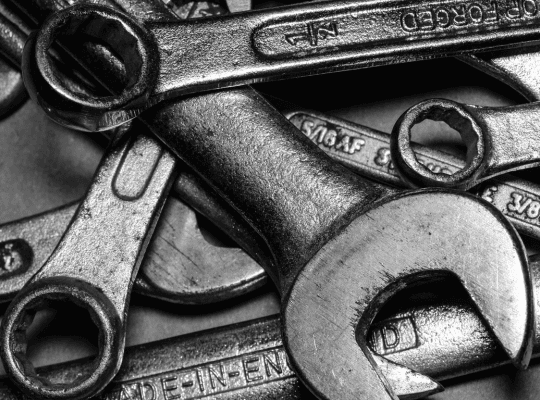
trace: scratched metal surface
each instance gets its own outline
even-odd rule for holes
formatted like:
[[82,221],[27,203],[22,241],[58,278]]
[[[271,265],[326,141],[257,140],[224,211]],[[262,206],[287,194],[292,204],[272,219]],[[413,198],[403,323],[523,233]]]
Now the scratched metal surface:
[[[498,82],[454,60],[437,60],[408,65],[395,66],[300,79],[256,86],[280,106],[289,104],[321,111],[384,131],[389,132],[398,116],[408,107],[425,98],[443,97],[471,104],[494,105],[508,105],[525,101],[519,95]],[[59,127],[49,121],[34,104],[27,102],[23,107],[0,123],[0,188],[0,223],[16,219],[50,209],[80,198],[86,189],[103,151],[101,147],[82,135]],[[279,311],[277,296],[270,286],[240,299],[211,307],[181,307],[139,297],[133,297],[128,322],[127,346],[137,344],[272,314]],[[526,372],[517,372],[510,366],[445,383],[448,391],[431,398],[436,399],[522,399],[536,397],[540,383],[540,364]],[[35,331],[37,338],[28,351],[35,365],[44,365],[92,354],[95,349],[86,324],[79,325],[77,316],[59,316],[59,323],[71,325],[72,338],[59,338],[54,328],[44,328],[52,316],[44,313]],[[455,149],[457,134],[450,132],[439,124],[423,124],[417,138],[424,143],[437,142],[451,151]],[[526,243],[534,252],[537,245],[530,240]],[[437,79],[429,78],[437,71]]]

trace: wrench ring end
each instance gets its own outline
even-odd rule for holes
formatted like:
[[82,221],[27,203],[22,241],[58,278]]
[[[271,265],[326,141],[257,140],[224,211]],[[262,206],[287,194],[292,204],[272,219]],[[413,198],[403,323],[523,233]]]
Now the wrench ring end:
[[[403,113],[394,126],[391,138],[391,149],[392,157],[399,173],[412,187],[441,187],[461,189],[466,189],[474,184],[474,178],[482,172],[485,149],[485,141],[481,128],[468,110],[459,103],[443,99],[431,99],[416,104]],[[451,175],[434,172],[420,162],[411,146],[411,133],[413,126],[427,119],[435,121],[443,121],[459,132],[467,147],[467,158],[465,167]]]
[[[52,119],[62,124],[76,129],[88,131],[103,131],[120,125],[136,117],[147,104],[151,90],[157,80],[157,69],[151,67],[158,56],[156,44],[153,39],[139,23],[127,15],[103,6],[93,6],[77,5],[53,14],[48,18],[39,31],[31,35],[25,46],[23,57],[23,77],[31,97],[40,104]],[[121,92],[101,97],[91,96],[86,93],[76,92],[56,72],[49,50],[57,38],[68,38],[75,34],[80,34],[105,43],[119,56],[125,67],[129,83]]]
[[[120,319],[109,300],[97,289],[91,287],[85,282],[62,278],[46,278],[34,284],[27,285],[10,305],[4,317],[0,328],[1,340],[0,352],[7,372],[12,380],[21,390],[32,398],[55,399],[81,399],[91,397],[100,392],[114,376],[119,369],[122,360],[114,356],[119,353],[118,348],[123,345],[124,335],[114,335],[118,331],[123,329]],[[54,383],[37,375],[31,362],[26,359],[26,330],[32,323],[34,312],[45,306],[47,302],[52,300],[69,301],[88,310],[92,320],[99,330],[98,343],[99,353],[92,362],[92,371],[89,375],[80,377],[69,383]]]

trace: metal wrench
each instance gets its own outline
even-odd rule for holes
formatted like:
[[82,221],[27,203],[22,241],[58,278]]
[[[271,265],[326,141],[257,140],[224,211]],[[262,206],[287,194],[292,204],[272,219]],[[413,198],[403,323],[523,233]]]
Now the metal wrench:
[[[458,276],[467,271],[472,274],[461,280],[470,291],[469,279],[475,280],[475,267],[482,268],[483,284],[474,287],[480,290],[498,286],[487,283],[486,267],[501,267],[512,253],[524,262],[524,256],[515,253],[520,246],[517,234],[504,238],[498,224],[509,226],[488,204],[479,202],[465,194],[445,191],[414,192],[386,197],[388,191],[365,181],[330,161],[268,105],[253,94],[252,98],[222,91],[210,97],[203,96],[186,99],[182,104],[183,118],[174,118],[158,109],[148,111],[145,118],[173,149],[215,186],[220,193],[239,210],[255,229],[264,236],[272,251],[272,268],[268,272],[276,281],[283,297],[284,339],[292,364],[309,388],[323,398],[385,397],[392,391],[379,380],[378,370],[364,355],[365,341],[355,339],[364,337],[371,317],[362,318],[363,310],[380,291],[386,290],[380,301],[398,289],[397,282],[407,285],[403,278],[413,271],[427,269],[454,271]],[[500,283],[514,286],[516,275],[526,279],[527,270],[511,262],[496,273],[498,281],[513,268],[512,282],[503,279]],[[527,303],[526,284],[504,303],[504,310],[498,307],[498,301],[490,302],[493,308],[481,312],[508,312],[509,302],[520,297]],[[485,261],[476,264],[464,249],[482,247],[496,262]],[[209,104],[221,110],[213,120],[196,118]],[[450,213],[452,222],[456,214],[470,222],[466,228],[447,220]],[[386,240],[385,249],[395,247],[399,258],[382,251],[376,244]],[[528,307],[523,303],[513,309],[508,318],[514,319]],[[337,379],[348,383],[340,387],[327,372],[330,367]],[[504,319],[487,317],[489,326],[494,327]],[[328,323],[319,324],[312,317],[316,309],[320,319],[330,319]],[[375,301],[367,315],[372,316],[381,304]],[[515,354],[520,358],[528,353],[521,345]],[[408,220],[397,226],[389,221],[401,220],[405,214]],[[391,268],[401,269],[408,266],[413,270],[391,273]],[[384,283],[380,281],[381,264],[385,266]],[[447,237],[457,238],[461,243],[449,242]],[[241,126],[236,122],[239,115],[243,116]],[[348,257],[362,258],[349,263]],[[454,245],[462,249],[456,255]],[[509,295],[508,288],[499,295]],[[404,249],[415,248],[414,254]],[[340,251],[333,246],[345,246]],[[485,230],[486,224],[494,228]],[[211,136],[199,133],[212,132]]]
[[[448,0],[442,5],[438,2],[412,3],[406,0],[396,0],[391,2],[325,2],[281,8],[270,12],[262,11],[206,20],[199,23],[148,22],[143,26],[124,14],[101,7],[74,7],[49,19],[38,34],[29,42],[25,80],[49,115],[62,124],[85,130],[97,131],[111,128],[132,119],[149,107],[167,98],[184,94],[265,80],[407,61],[485,50],[539,40],[534,23],[540,17],[531,11],[520,18],[511,18],[504,11],[509,7],[505,1],[475,3],[467,8],[460,1]],[[108,42],[129,68],[128,75],[132,78],[127,86],[119,89],[109,85],[114,94],[100,98],[90,98],[74,91],[54,74],[47,52],[53,41],[64,32],[70,34],[80,32]],[[426,7],[437,9],[437,17],[426,28],[424,16],[419,26],[417,13]],[[100,31],[93,28],[94,24],[104,24],[108,28]]]
[[[197,398],[238,400],[247,398],[297,400],[314,398],[303,386],[290,367],[280,334],[280,321],[276,315],[265,318],[137,346],[127,348],[122,367],[116,378],[98,398],[105,400],[115,400],[123,398],[165,400],[178,396],[186,400]],[[433,287],[415,290],[416,300],[404,296],[383,318],[377,317],[369,332],[368,342],[371,352],[440,380],[444,380],[498,366],[507,362],[504,353],[483,322],[457,285],[440,282]],[[42,368],[42,373],[55,380],[65,382],[75,376],[86,372],[87,362],[76,361]],[[4,400],[21,399],[20,392],[5,380],[0,382],[0,393]],[[536,255],[529,260],[537,300],[540,276],[540,262]],[[540,352],[540,332],[537,317],[533,358]],[[538,316],[538,301],[534,306]],[[408,392],[399,392],[400,397]],[[441,334],[441,327],[447,328]]]
[[[179,104],[175,116],[167,106],[150,110],[144,117],[145,121],[171,148],[208,181],[244,216],[256,231],[263,236],[271,252],[267,256],[269,270],[283,294],[284,326],[286,344],[293,364],[309,387],[321,397],[388,396],[391,391],[380,378],[379,370],[362,350],[367,349],[363,340],[355,341],[357,331],[363,339],[371,317],[381,303],[371,301],[384,287],[386,296],[398,289],[397,281],[406,285],[420,269],[454,271],[468,290],[478,291],[472,298],[491,297],[483,290],[496,285],[472,283],[477,278],[472,272],[478,267],[485,271],[485,264],[469,265],[468,250],[477,237],[487,247],[486,254],[497,259],[497,263],[486,262],[495,269],[506,259],[509,265],[495,274],[498,280],[514,268],[509,282],[504,278],[498,296],[511,296],[512,301],[520,299],[507,318],[522,320],[509,326],[496,328],[505,318],[487,316],[488,322],[515,360],[527,359],[529,315],[527,273],[519,239],[504,219],[486,204],[478,202],[468,195],[438,191],[401,194],[380,199],[389,193],[381,187],[373,186],[328,160],[319,152],[273,109],[255,94],[236,91],[189,98]],[[403,249],[401,262],[370,246],[373,238],[363,235],[366,231]],[[443,204],[470,221],[482,221],[482,227],[473,223],[466,230],[445,219]],[[413,220],[392,229],[375,226],[399,210]],[[464,230],[452,235],[466,242],[457,244],[464,251],[451,261],[445,255],[454,251],[446,236],[451,230]],[[508,299],[503,311],[498,300],[479,304],[483,313],[508,313]],[[334,366],[335,379],[348,382],[337,395],[326,370],[329,364]],[[321,309],[322,317],[332,319],[332,323],[316,326],[309,310]],[[209,106],[216,111],[216,118],[211,120],[200,119]],[[441,213],[439,219],[426,215],[428,204]],[[349,264],[339,257],[360,257],[364,260]],[[383,264],[388,274],[383,283],[378,272]],[[342,252],[331,248],[335,245],[357,250]],[[353,283],[358,275],[366,279],[362,285]],[[404,250],[410,246],[421,253],[412,254]],[[416,228],[418,232],[411,238],[405,233]],[[331,260],[321,261],[329,252],[334,254]],[[499,228],[484,232],[486,224]],[[436,243],[435,249],[427,249],[429,243]],[[377,261],[365,266],[370,257]],[[509,343],[519,337],[519,345]],[[359,373],[366,379],[358,382]],[[471,270],[460,269],[467,264]],[[10,334],[4,331],[3,340]],[[298,188],[297,182],[307,186]],[[339,238],[328,241],[339,233]]]
[[[309,138],[335,160],[361,175],[389,185],[403,187],[408,185],[397,172],[391,154],[390,147],[391,135],[319,113],[311,111],[291,111],[286,113],[289,120]],[[521,232],[540,241],[540,185],[507,175],[490,180],[476,189],[474,193],[495,205],[512,223]],[[463,160],[432,148],[414,143],[410,144],[419,163],[434,173],[451,175],[460,170],[466,164]]]
[[[178,303],[189,304],[204,304],[223,300],[246,293],[259,287],[266,282],[266,275],[261,267],[250,257],[239,249],[220,248],[212,245],[200,237],[200,233],[195,224],[195,215],[176,199],[169,201],[170,205],[166,207],[156,230],[156,236],[141,266],[141,273],[136,281],[135,289],[151,296]],[[0,232],[4,245],[9,246],[12,240],[24,241],[39,257],[35,257],[29,267],[19,269],[20,274],[7,274],[0,281],[0,298],[8,300],[22,287],[52,252],[76,207],[74,205],[49,212],[41,216],[11,223],[3,226]],[[180,193],[190,198],[193,206],[204,211],[207,207],[208,200],[212,195],[211,190],[203,183],[194,183],[189,173],[184,169],[173,186],[173,192]],[[30,1],[18,4],[27,14],[35,19],[59,7],[59,3],[44,1],[34,2]],[[147,18],[158,16],[166,10],[159,2],[135,2],[129,9],[137,11]],[[243,228],[229,222],[221,215],[220,220],[228,223],[219,225],[232,233],[232,237],[239,240],[237,232],[243,233]],[[188,262],[182,252],[189,255],[194,268],[185,268]],[[129,3],[124,1],[123,5],[128,9]],[[248,237],[252,233],[246,233],[242,237]],[[9,254],[9,249],[4,247],[4,251]],[[251,243],[249,248],[257,247]],[[27,230],[30,225],[34,230]],[[49,238],[43,237],[46,232]]]
[[[408,183],[416,187],[435,186],[467,189],[489,178],[508,172],[540,165],[540,146],[537,139],[537,127],[536,122],[539,118],[538,105],[534,103],[507,107],[484,107],[461,104],[453,101],[441,99],[431,99],[419,103],[410,108],[400,116],[393,129],[391,143],[391,149],[397,170]],[[467,147],[467,162],[463,168],[450,175],[431,171],[418,162],[411,145],[411,131],[414,126],[426,119],[445,122],[460,133]]]
[[[179,200],[171,196],[165,206],[141,265],[139,273],[134,283],[133,290],[145,295],[171,302],[183,304],[207,304],[223,300],[243,294],[263,285],[266,281],[266,275],[261,267],[240,249],[215,246],[202,237],[194,211]],[[51,211],[0,226],[0,301],[11,301],[49,257],[56,247],[78,207],[78,203],[73,203]]]
[[[11,367],[19,379],[32,381],[33,395],[48,399],[50,391],[61,394],[65,398],[74,398],[86,396],[97,386],[103,386],[102,377],[117,373],[122,358],[113,357],[124,347],[127,307],[132,283],[167,194],[174,173],[175,159],[145,136],[140,134],[133,138],[126,134],[112,145],[97,171],[93,183],[57,247],[47,261],[17,295],[16,299],[10,306],[1,326],[9,332],[1,350],[7,368]],[[26,329],[31,323],[34,313],[50,300],[60,300],[73,302],[89,310],[92,319],[99,329],[99,355],[91,365],[97,371],[86,376],[78,377],[74,388],[68,385],[54,384],[37,375],[31,363],[26,360]]]

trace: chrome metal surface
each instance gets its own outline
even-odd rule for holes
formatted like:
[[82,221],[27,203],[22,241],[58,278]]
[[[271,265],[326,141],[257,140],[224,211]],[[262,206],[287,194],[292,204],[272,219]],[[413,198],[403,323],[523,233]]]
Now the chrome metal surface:
[[[484,318],[514,363],[521,366],[527,364],[531,346],[532,304],[529,298],[530,283],[525,255],[519,238],[509,223],[491,206],[467,194],[438,190],[393,194],[387,189],[367,182],[328,159],[278,113],[253,92],[237,90],[184,99],[172,113],[167,104],[150,110],[143,118],[154,132],[205,179],[243,216],[263,239],[263,258],[282,295],[284,343],[293,365],[303,382],[321,398],[389,398],[394,395],[379,367],[367,350],[366,335],[371,320],[387,298],[416,281],[446,274],[455,274],[474,300]],[[405,367],[387,363],[386,372],[408,372]],[[487,256],[479,260],[474,257],[479,246]],[[456,215],[468,222],[467,226],[455,224]],[[214,111],[214,118],[200,118],[210,110]],[[388,253],[387,248],[395,248],[400,257]],[[417,383],[416,379],[403,380],[404,385]],[[395,223],[398,215],[407,217],[399,224]]]
[[[31,93],[52,118],[65,125],[92,131],[109,129],[132,119],[149,107],[165,99],[184,94],[265,80],[422,59],[527,44],[538,44],[537,12],[528,8],[518,18],[512,15],[513,6],[505,1],[486,2],[482,1],[468,7],[456,0],[446,0],[443,6],[439,2],[427,1],[421,3],[404,0],[378,2],[374,0],[367,2],[336,1],[313,3],[202,21],[196,23],[152,21],[142,25],[126,15],[106,8],[73,7],[49,19],[37,35],[33,36],[26,47],[27,63],[25,79]],[[74,91],[55,75],[47,52],[53,42],[65,29],[90,35],[109,44],[129,67],[130,81],[122,87],[108,85],[113,95],[91,99]],[[98,32],[91,27],[102,23],[108,28]]]
[[[270,317],[127,348],[122,367],[115,379],[98,398],[105,400],[129,398],[138,399],[168,400],[177,396],[186,400],[197,398],[238,400],[248,398],[264,400],[277,399],[291,400],[314,399],[313,395],[304,387],[291,368],[281,338],[279,316]],[[368,342],[371,352],[443,381],[451,378],[508,363],[504,352],[457,284],[450,282],[441,282],[428,287],[416,288],[414,297],[401,297],[396,308],[396,300],[391,312],[376,320],[369,331]],[[41,373],[51,379],[63,382],[72,380],[74,376],[86,373],[88,364],[82,360],[39,369]],[[4,400],[21,399],[21,393],[7,380],[0,380],[0,394]],[[540,263],[537,256],[530,260],[537,300],[540,276]],[[540,353],[540,331],[537,317],[533,358]],[[534,313],[538,316],[539,305],[536,300]],[[400,397],[408,393],[398,392]]]
[[[391,149],[396,168],[405,180],[415,187],[435,186],[467,189],[489,178],[508,172],[540,165],[540,146],[537,142],[537,132],[538,106],[534,103],[508,107],[485,107],[465,105],[452,101],[440,99],[431,99],[422,102],[408,109],[397,121],[392,132]],[[443,171],[438,172],[432,171],[418,161],[411,146],[411,135],[413,126],[427,119],[445,122],[460,133],[467,147],[467,161],[464,167],[449,175]]]
[[[374,130],[364,126],[351,123],[319,113],[310,111],[292,111],[287,113],[289,120],[309,138],[335,160],[343,164],[358,174],[392,186],[407,187],[406,183],[397,172],[391,156],[390,145],[391,136],[386,133]],[[520,232],[540,241],[540,184],[507,175],[486,181],[481,187],[476,188],[474,192],[485,200],[491,203],[505,215]],[[415,154],[418,162],[434,173],[452,174],[463,168],[465,162],[457,157],[429,147],[411,143],[411,147]]]
[[[237,248],[223,247],[211,243],[203,237],[194,212],[181,201],[171,197],[167,202],[142,262],[139,273],[132,289],[145,295],[180,304],[208,304],[231,298],[245,293],[263,285],[266,281],[266,276],[261,267],[241,250]],[[78,207],[78,202],[51,211],[0,226],[0,252],[3,261],[0,278],[0,301],[11,301],[16,294],[41,267],[54,250]]]
[[0,4],[0,53],[3,57],[0,61],[0,119],[15,110],[27,97],[26,89],[24,87],[21,72],[14,67],[19,63],[22,56],[22,52],[26,38],[25,32],[21,31],[22,22],[17,20],[9,8],[4,4]]
[[[90,397],[106,385],[118,371],[122,358],[125,336],[125,322],[132,284],[167,195],[174,173],[175,162],[172,157],[140,132],[133,136],[126,134],[111,146],[96,173],[94,181],[54,252],[18,294],[7,310],[1,324],[2,344],[0,349],[5,367],[11,376],[28,395],[43,398],[56,398],[73,399]],[[36,312],[51,300],[60,300],[77,304],[88,310],[99,331],[99,354],[92,363],[94,371],[67,384],[56,384],[38,375],[26,355],[26,331]]]
[[[189,304],[206,304],[220,301],[244,294],[262,286],[267,280],[264,270],[249,256],[239,249],[214,246],[202,238],[196,223],[196,216],[182,203],[175,199],[171,199],[162,216],[156,231],[156,235],[142,264],[141,269],[142,274],[135,283],[135,289],[147,295],[176,303]],[[39,253],[41,257],[36,257],[27,271],[22,276],[10,274],[0,281],[0,298],[10,299],[42,264],[54,248],[69,220],[67,210],[58,209],[36,218],[30,218],[4,225],[0,231],[4,241],[15,240],[24,240],[35,253]],[[206,210],[207,199],[212,196],[211,190],[206,183],[189,179],[190,174],[186,170],[179,175],[178,180],[173,186],[173,191],[189,199],[192,206],[198,209]],[[158,1],[135,2],[121,1],[120,5],[149,19],[164,14],[172,18]],[[37,20],[60,7],[61,3],[46,0],[18,4],[27,14]],[[207,9],[222,13],[227,11],[223,8],[212,7],[208,2],[200,2],[195,6],[190,3],[172,10],[181,12],[181,16],[193,18],[206,15],[203,10]],[[238,224],[234,225],[222,215],[218,218],[219,226],[232,234],[233,238],[237,238]],[[217,202],[212,205],[212,214],[224,207]],[[182,14],[186,6],[191,12]],[[28,230],[31,225],[35,230]]]

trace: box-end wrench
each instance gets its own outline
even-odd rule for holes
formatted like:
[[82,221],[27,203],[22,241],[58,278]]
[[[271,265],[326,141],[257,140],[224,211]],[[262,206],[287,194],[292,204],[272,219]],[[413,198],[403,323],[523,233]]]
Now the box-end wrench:
[[[26,82],[36,87],[31,90],[51,116],[65,125],[92,131],[108,129],[133,118],[152,105],[167,98],[184,94],[265,80],[422,59],[513,46],[519,43],[537,44],[539,33],[535,26],[538,15],[529,15],[515,20],[498,11],[509,8],[505,1],[475,3],[476,9],[456,18],[446,13],[446,21],[439,3],[427,1],[418,5],[404,0],[389,2],[320,2],[209,19],[195,23],[154,21],[142,25],[125,14],[107,8],[75,6],[48,19],[38,35],[34,35],[26,49],[28,62]],[[70,35],[77,32],[106,41],[126,64],[128,75],[132,78],[127,86],[118,90],[112,85],[108,85],[115,95],[91,99],[74,91],[54,74],[47,52],[55,39],[63,33]],[[414,28],[414,14],[425,7],[441,9],[437,28],[431,32]],[[457,9],[463,7],[462,2],[447,0],[444,6]],[[108,27],[102,31],[94,29],[97,23]],[[56,95],[57,91],[69,95],[70,100]]]
[[[314,398],[303,386],[290,367],[280,334],[280,323],[277,315],[266,318],[127,348],[122,367],[115,379],[98,398],[104,400],[135,399],[170,400],[176,397],[187,400],[198,398],[238,400],[247,398],[263,400],[306,400]],[[399,306],[395,307],[372,324],[367,341],[372,352],[440,380],[444,380],[505,364],[507,360],[503,351],[457,283],[442,282],[420,290],[415,289],[416,300],[400,296]],[[40,368],[41,373],[57,381],[65,382],[87,372],[87,362],[75,361],[67,363]],[[4,400],[22,399],[21,393],[6,380],[1,380],[0,393]],[[540,261],[536,255],[529,260],[537,299],[540,279]],[[540,332],[537,317],[533,357],[539,356],[540,348]],[[539,314],[539,306],[535,301],[535,315]],[[399,396],[408,394],[404,390]]]
[[[249,292],[263,285],[266,281],[266,274],[256,262],[240,250],[215,247],[200,238],[200,232],[193,226],[189,227],[184,224],[195,224],[195,217],[190,210],[176,200],[170,200],[170,206],[166,207],[149,252],[141,266],[141,275],[134,288],[147,294],[169,301],[185,304],[202,304],[219,301]],[[31,265],[19,268],[17,273],[11,271],[0,280],[0,297],[7,299],[12,297],[42,264],[54,248],[55,244],[69,221],[69,212],[73,213],[76,208],[62,209],[45,214],[37,219],[31,218],[3,226],[1,235],[5,245],[10,246],[11,240],[22,240],[41,257],[35,257]],[[192,199],[196,208],[206,209],[209,188],[203,184],[195,185],[185,178],[187,172],[183,170],[173,188],[173,192],[182,193]],[[160,2],[134,2],[120,1],[121,6],[147,18],[172,17]],[[30,1],[16,4],[28,15],[36,21],[62,5],[56,1]],[[228,222],[222,215],[218,221],[228,223],[219,225],[226,228],[237,239],[253,237],[253,233],[242,233],[245,228]],[[185,268],[186,258],[181,253],[189,254],[191,259],[200,270],[196,268]],[[251,249],[257,248],[252,239],[247,247]],[[51,237],[47,240],[40,234],[46,232]],[[34,231],[26,230],[29,225],[35,227]],[[4,249],[9,257],[11,247]],[[182,188],[188,184],[190,188]],[[178,235],[184,235],[182,240]]]
[[[408,185],[396,171],[391,155],[390,146],[391,135],[320,113],[302,110],[286,112],[288,119],[309,138],[335,160],[343,164],[358,174],[392,186],[404,187]],[[540,241],[540,185],[507,175],[490,180],[474,190],[476,194],[495,205],[512,223],[521,232]],[[456,157],[429,147],[411,143],[412,148],[419,163],[435,173],[454,174],[466,165],[464,161]]]
[[[182,114],[175,117],[159,109],[149,110],[144,119],[190,165],[216,188],[266,240],[272,250],[270,275],[274,278],[283,296],[284,336],[292,364],[308,387],[322,398],[355,398],[361,396],[386,398],[391,392],[364,353],[367,327],[380,304],[400,287],[406,286],[416,278],[429,276],[429,271],[454,271],[457,275],[468,274],[461,281],[469,291],[489,288],[488,298],[494,294],[493,288],[508,284],[513,288],[517,275],[527,281],[527,267],[515,265],[525,261],[519,240],[507,221],[487,203],[479,202],[468,194],[442,191],[412,192],[387,197],[388,190],[369,183],[329,160],[278,113],[254,94],[241,96],[234,92],[221,91],[212,95],[189,98],[182,102]],[[525,303],[515,307],[508,317],[513,319],[523,314],[528,298],[526,284],[517,291],[508,287],[497,294],[506,297],[513,290],[512,299],[491,301],[490,309],[482,312],[507,313],[510,302],[520,297]],[[210,104],[217,111],[213,119],[195,118]],[[488,283],[490,273],[486,273],[486,266],[497,269],[499,285]],[[472,256],[480,246],[487,257],[476,263]],[[493,327],[504,319],[486,316],[489,326]],[[454,222],[457,215],[469,222],[466,227]],[[515,354],[527,355],[525,340]],[[469,280],[482,279],[484,283],[471,285]],[[501,278],[503,274],[511,274],[511,282]],[[482,270],[481,278],[474,272],[477,268]],[[471,296],[478,300],[481,293]],[[364,307],[370,311],[364,315]]]
[[[444,99],[429,99],[414,105],[402,114],[394,126],[391,141],[392,156],[397,170],[409,184],[416,187],[435,186],[467,189],[489,178],[508,172],[540,165],[540,145],[537,139],[537,122],[540,117],[538,105],[534,103],[507,107],[486,107],[467,105]],[[467,148],[467,162],[463,168],[450,175],[442,172],[431,171],[419,162],[411,146],[411,135],[413,126],[427,119],[445,122],[459,132]]]
[[[132,283],[174,176],[175,159],[150,139],[138,131],[139,135],[124,135],[112,144],[97,170],[93,183],[55,250],[46,262],[17,295],[18,302],[12,302],[9,308],[12,319],[6,314],[3,327],[9,330],[9,340],[1,350],[19,378],[33,382],[34,396],[48,399],[50,390],[61,394],[65,398],[79,398],[92,394],[95,387],[103,387],[102,375],[109,376],[117,372],[121,361],[117,356],[125,341],[125,326],[128,304]],[[91,364],[96,372],[78,377],[75,389],[68,385],[54,384],[36,374],[32,364],[26,360],[26,329],[31,323],[34,313],[50,300],[58,300],[72,302],[87,309],[99,330],[99,354]]]

